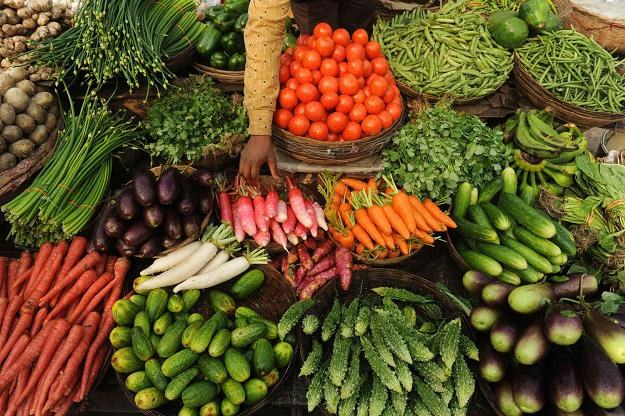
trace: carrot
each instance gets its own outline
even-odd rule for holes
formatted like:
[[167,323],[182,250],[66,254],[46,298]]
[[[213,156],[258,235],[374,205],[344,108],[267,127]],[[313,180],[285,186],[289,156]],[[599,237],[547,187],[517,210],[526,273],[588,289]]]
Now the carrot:
[[14,415],[19,407],[21,400],[17,400],[16,398],[20,397],[29,379],[31,373],[29,368],[27,367],[20,371],[17,377],[17,381],[15,389],[11,393],[11,400],[7,409],[6,416]]
[[433,244],[435,240],[431,235],[424,232],[425,231],[417,230],[415,234],[414,235],[418,240],[425,244]]
[[417,228],[417,223],[415,218],[413,214],[413,210],[409,200],[408,195],[402,192],[398,192],[392,196],[391,203],[394,210],[401,218],[403,220],[411,234],[413,234]]
[[378,187],[377,182],[374,178],[370,178],[367,183],[367,188],[371,191],[377,191]]
[[363,256],[363,255],[365,251],[365,246],[363,244],[359,244],[356,246],[356,250],[355,250],[358,255]]
[[39,357],[26,386],[22,391],[21,395],[15,394],[18,403],[21,403],[35,387],[50,364],[50,362],[59,345],[71,329],[71,325],[64,319],[60,319],[49,323],[48,325],[53,326],[50,331],[50,335],[46,341]]
[[351,230],[356,240],[363,244],[365,248],[372,251],[375,247],[368,233],[364,229],[360,224],[356,224]]
[[[71,395],[53,405],[53,410],[55,414],[60,415],[64,415],[68,413],[74,403],[72,399],[72,395]],[[78,391],[78,385],[74,386],[74,392]]]
[[0,411],[1,415],[6,413],[9,395],[9,391],[10,390],[6,389],[1,393],[0,394]]
[[409,200],[414,210],[420,214],[425,220],[428,226],[434,231],[441,232],[446,231],[445,225],[440,221],[436,220],[424,206],[422,202],[415,196],[410,196]]
[[422,202],[425,207],[435,219],[441,222],[446,226],[450,228],[457,228],[457,224],[444,212],[440,209],[438,205],[433,202],[430,198],[427,198]]
[[107,259],[106,263],[105,272],[107,272],[111,274],[112,275],[114,270],[114,266],[117,260],[117,257],[113,256],[108,256]]
[[429,234],[433,233],[434,231],[428,224],[424,217],[417,211],[413,209],[412,208],[412,212],[415,219],[417,225],[417,229]]
[[75,320],[76,323],[83,323],[90,312],[93,312],[103,299],[109,294],[111,290],[119,284],[116,280],[112,280],[100,291],[94,296],[84,308],[82,312],[79,314]]
[[367,182],[365,182],[361,180],[350,178],[343,178],[339,181],[351,188],[357,191],[360,191],[367,188]]
[[45,319],[47,315],[47,310],[46,308],[42,308],[38,310],[38,311],[35,315],[32,326],[30,330],[30,333],[31,337],[36,335],[42,327]]
[[403,255],[408,255],[409,253],[409,247],[407,243],[403,237],[395,233],[393,235],[393,239]]
[[36,269],[33,272],[30,281],[36,280],[36,284],[26,290],[26,299],[21,309],[22,313],[34,313],[34,310],[37,305],[43,306],[45,304],[40,304],[41,299],[49,289],[61,265],[61,263],[67,251],[68,244],[65,242],[59,242],[53,249],[45,263],[44,267],[39,274],[35,275]]
[[20,257],[19,266],[17,270],[17,276],[19,276],[27,271],[33,264],[33,257],[31,253],[26,251],[24,253],[23,251]]
[[333,238],[342,246],[349,249],[353,248],[354,242],[354,237],[353,233],[349,230],[345,230],[342,232],[331,226],[329,226],[329,230]]
[[93,298],[113,280],[113,273],[105,272],[94,282],[82,296],[78,299],[79,301],[77,305],[67,317],[71,323],[75,323],[77,319]]
[[[4,346],[6,342],[9,332],[11,329],[16,316],[23,302],[23,298],[20,296],[16,296],[11,298],[7,306],[5,314],[0,329],[0,345]],[[2,361],[0,359],[0,364]]]
[[90,370],[88,376],[87,382],[87,386],[84,395],[81,391],[81,389],[77,389],[77,395],[74,399],[74,401],[79,402],[83,400],[89,392],[95,381],[96,377],[100,371],[106,357],[107,351],[105,348],[100,348],[94,360],[93,365]]
[[383,234],[383,238],[384,238],[386,243],[386,247],[390,249],[391,250],[395,250],[396,248],[394,240],[392,236],[392,235]]
[[15,326],[12,330],[11,336],[7,340],[0,352],[0,363],[2,363],[21,335],[27,331],[32,322],[33,316],[32,314],[21,314],[17,321]]
[[353,212],[350,204],[348,203],[341,203],[338,210],[342,221],[345,226],[345,227],[349,228],[353,227]]
[[8,271],[9,259],[6,257],[0,257],[0,297],[7,297],[9,293],[10,289],[10,283],[8,279]]
[[406,224],[398,213],[394,210],[390,204],[386,204],[381,207],[392,229],[403,238],[406,239],[410,237],[410,232]]
[[95,270],[86,270],[78,280],[65,295],[61,298],[59,302],[48,315],[46,321],[52,320],[57,316],[88,290],[90,286],[94,284],[99,276]]
[[8,298],[4,297],[0,297],[0,322],[2,322],[4,318],[8,305],[9,301]]
[[376,253],[375,258],[379,259],[383,259],[387,257],[389,252],[386,247],[382,247],[377,250],[376,249]]
[[[95,268],[102,256],[97,251],[92,251],[80,260],[66,275],[63,279],[58,281],[52,289],[48,293],[48,294],[41,299],[41,303],[45,304],[53,298],[58,293],[81,276],[86,271]],[[68,252],[68,256],[72,255]]]
[[396,250],[389,250],[388,254],[388,258],[390,259],[399,257],[402,254],[400,250],[398,249],[394,249]]
[[373,204],[367,208],[367,213],[378,229],[382,234],[390,236],[392,233],[392,228],[383,210],[380,206]]
[[17,279],[18,260],[13,259],[9,261],[7,273],[8,290],[10,295],[15,295],[15,293],[12,294],[10,290],[13,286],[13,282]]
[[337,194],[338,195],[342,198],[347,190],[347,188],[344,182],[342,180],[337,182],[333,190],[333,194]]
[[35,261],[34,268],[31,279],[26,287],[26,292],[27,294],[32,287],[39,278],[39,275],[47,261],[53,249],[53,244],[46,242],[40,247]]
[[102,257],[101,261],[97,264],[95,269],[98,275],[101,275],[105,270],[107,262],[107,257],[106,255],[102,255]]
[[33,271],[34,267],[31,267],[21,274],[17,275],[11,288],[9,288],[12,296],[19,294],[23,297],[23,292],[25,291],[26,285],[22,286],[25,282],[29,281]]
[[84,255],[87,249],[88,245],[88,241],[85,237],[77,236],[72,241],[68,249],[67,254],[64,261],[60,271],[59,270],[58,277],[59,279],[63,279],[67,274],[78,262]]
[[374,241],[379,245],[386,246],[386,243],[380,231],[372,220],[369,216],[365,208],[360,208],[355,211],[355,215],[356,221],[367,233],[371,238]]

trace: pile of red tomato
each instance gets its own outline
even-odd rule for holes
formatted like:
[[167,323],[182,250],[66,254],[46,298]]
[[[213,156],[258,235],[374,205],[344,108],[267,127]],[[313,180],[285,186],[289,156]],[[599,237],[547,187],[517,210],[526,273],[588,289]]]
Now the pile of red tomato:
[[279,78],[281,88],[277,101],[277,109],[274,115],[274,124],[298,136],[305,136],[322,141],[352,141],[378,134],[392,125],[402,114],[401,95],[378,42],[370,40],[365,30],[359,28],[351,35],[344,29],[333,30],[327,23],[320,23],[315,28],[312,36],[303,35],[298,38],[296,47],[288,50],[281,56]]

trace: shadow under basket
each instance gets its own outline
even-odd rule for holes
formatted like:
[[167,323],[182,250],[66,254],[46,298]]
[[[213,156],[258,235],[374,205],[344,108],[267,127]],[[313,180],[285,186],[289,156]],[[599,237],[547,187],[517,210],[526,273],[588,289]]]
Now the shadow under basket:
[[[269,265],[260,265],[251,267],[262,271],[265,276],[264,284],[255,292],[253,296],[243,301],[236,301],[237,306],[245,306],[254,310],[267,319],[277,322],[290,305],[296,302],[296,297],[292,288],[279,272]],[[280,370],[280,377],[276,384],[269,388],[267,396],[260,401],[253,405],[241,405],[241,409],[236,415],[241,416],[249,416],[255,414],[269,403],[275,393],[291,375],[296,366],[295,354],[293,358],[286,368]],[[140,410],[143,414],[151,416],[177,416],[182,404],[179,399],[153,410]],[[212,313],[208,296],[208,288],[202,291],[199,303],[190,311],[200,313],[205,317]],[[116,373],[117,380],[127,399],[134,404],[134,398],[135,394],[125,387],[125,380],[128,374]],[[228,292],[236,279],[210,289],[215,289]],[[300,338],[293,347],[295,352],[299,351]]]
[[625,113],[613,113],[594,111],[566,102],[560,99],[539,84],[524,68],[519,58],[515,55],[515,64],[513,72],[516,85],[523,95],[527,97],[533,105],[540,109],[550,108],[557,118],[580,126],[593,127],[600,127],[620,122],[625,120]]

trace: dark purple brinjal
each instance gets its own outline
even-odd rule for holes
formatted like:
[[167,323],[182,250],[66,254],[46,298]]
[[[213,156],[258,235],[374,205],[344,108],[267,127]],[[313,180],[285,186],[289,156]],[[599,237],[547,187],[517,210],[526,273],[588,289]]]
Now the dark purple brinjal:
[[539,411],[545,406],[546,402],[545,369],[544,361],[530,366],[519,365],[515,372],[513,379],[513,393],[515,402],[519,408],[525,413],[535,413]]
[[517,287],[512,291],[508,297],[508,303],[511,309],[520,314],[528,314],[526,315],[537,313],[547,306],[550,302],[554,301],[554,293],[552,284],[544,282],[539,283],[530,284]]
[[193,238],[197,237],[200,233],[201,229],[201,221],[197,215],[194,214],[184,217],[183,222],[184,232],[186,237]]
[[551,411],[550,416],[590,416],[586,413],[585,413],[583,409],[578,409],[577,411],[571,412],[564,412],[557,408],[552,408]]
[[162,245],[162,237],[158,236],[154,236],[141,245],[137,254],[143,258],[151,258],[155,256],[162,251],[163,246]]
[[108,247],[109,241],[107,236],[105,232],[105,223],[109,215],[114,215],[115,211],[115,200],[108,200],[106,204],[96,222],[90,244],[95,250],[100,252],[104,252],[108,251]]
[[612,409],[621,405],[625,396],[625,382],[618,366],[610,359],[606,353],[593,339],[584,334],[577,343],[578,357],[577,361],[579,370],[583,377],[584,388],[587,394],[594,403],[600,407],[606,409]]
[[474,307],[472,311],[470,317],[470,321],[473,327],[477,330],[482,332],[489,331],[501,315],[501,311],[483,304]]
[[489,383],[495,383],[500,381],[504,378],[506,371],[507,358],[493,349],[487,337],[481,343],[479,350],[479,371],[481,376]]
[[568,280],[564,282],[553,284],[553,291],[556,299],[576,297],[580,295],[580,286],[581,288],[581,293],[586,296],[592,296],[598,292],[598,282],[596,277],[590,274],[576,273],[567,276]]
[[463,285],[467,291],[471,294],[476,295],[481,295],[482,289],[488,284],[493,282],[494,280],[482,272],[478,271],[471,270],[466,272],[463,277]]
[[500,282],[493,282],[488,284],[482,289],[481,293],[481,297],[485,304],[492,307],[499,307],[507,304],[508,296],[516,286]]
[[569,305],[560,303],[550,305],[545,315],[544,324],[545,334],[550,341],[557,345],[566,346],[575,344],[581,336],[583,331],[583,326],[581,318],[577,314],[574,308]]
[[122,240],[124,239],[120,239],[115,242],[116,249],[120,255],[127,257],[133,256],[136,252],[136,247],[128,245]]
[[140,211],[140,207],[135,198],[134,194],[130,188],[128,188],[123,190],[120,194],[117,199],[116,210],[120,218],[127,220],[131,220],[137,217]]
[[522,329],[523,321],[519,316],[508,313],[504,313],[500,319],[495,324],[492,328],[490,334],[490,341],[492,346],[497,352],[504,353],[508,353],[513,349],[516,342]]
[[130,246],[134,247],[138,246],[147,240],[152,234],[153,230],[146,225],[143,220],[138,220],[126,230],[123,237],[123,241]]
[[175,240],[179,239],[183,236],[184,232],[181,219],[178,213],[171,208],[167,210],[164,225],[166,236],[170,239]]
[[601,408],[596,405],[590,400],[586,400],[586,401],[583,407],[584,411],[585,412],[583,416],[625,416],[625,410],[621,405],[613,409],[605,409]]
[[162,244],[163,248],[168,249],[169,249],[179,244],[182,240],[181,238],[176,239],[172,239],[167,237],[162,240]]
[[188,216],[194,214],[197,208],[197,199],[195,194],[189,189],[185,187],[183,190],[182,194],[178,201],[177,206],[177,210],[180,214],[184,216]]
[[104,231],[108,237],[116,239],[123,237],[124,233],[126,229],[126,226],[122,220],[114,213],[106,219],[104,225]]
[[521,333],[514,348],[514,356],[519,363],[527,366],[532,365],[543,359],[546,355],[549,349],[550,344],[543,332],[543,325],[542,318],[535,318]]
[[156,179],[154,175],[151,171],[144,171],[137,174],[134,179],[132,186],[135,198],[140,205],[144,207],[149,207],[156,201]]
[[199,206],[199,210],[204,216],[208,215],[212,213],[214,201],[214,197],[212,192],[208,192],[200,196],[198,204]]
[[604,316],[598,311],[590,308],[584,315],[584,327],[586,331],[605,351],[608,356],[617,364],[625,364],[625,329]]
[[143,214],[143,218],[146,225],[151,228],[157,228],[163,223],[165,216],[165,209],[161,206],[157,204],[152,205],[152,206],[144,208]]
[[584,392],[581,377],[569,352],[564,348],[553,348],[548,357],[548,375],[547,379],[549,398],[552,404],[564,412],[574,412],[580,408],[584,400]]
[[197,169],[192,175],[192,179],[195,184],[201,187],[208,187],[212,186],[213,178],[212,180],[212,175],[208,171],[201,169]]
[[170,205],[174,203],[180,194],[182,187],[183,177],[179,170],[175,168],[168,168],[162,173],[157,182],[157,193],[159,202],[163,205]]
[[522,416],[523,412],[519,409],[514,400],[512,385],[509,379],[505,379],[497,384],[494,390],[498,405],[500,410],[507,416]]

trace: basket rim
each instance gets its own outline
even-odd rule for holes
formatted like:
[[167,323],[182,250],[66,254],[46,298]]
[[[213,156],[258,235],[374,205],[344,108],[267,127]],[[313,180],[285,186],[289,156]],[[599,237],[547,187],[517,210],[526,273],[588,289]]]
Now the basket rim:
[[[399,264],[404,262],[410,259],[422,251],[425,245],[421,244],[419,248],[416,249],[409,254],[400,256],[393,258],[387,258],[381,259],[364,257],[351,250],[350,251],[355,260],[369,266],[378,267],[390,266]],[[338,247],[340,247],[340,245],[331,233],[327,233],[330,240]]]
[[450,101],[457,104],[468,104],[477,102],[497,92],[508,80],[509,78],[502,82],[494,89],[490,92],[476,97],[463,98],[450,95],[437,96],[425,93],[420,93],[404,83],[400,79],[396,80],[398,87],[403,93],[412,98],[423,98],[429,101],[435,102],[442,101]]

